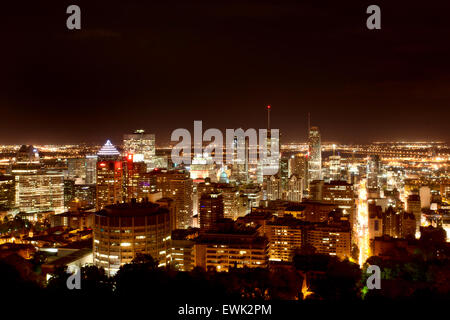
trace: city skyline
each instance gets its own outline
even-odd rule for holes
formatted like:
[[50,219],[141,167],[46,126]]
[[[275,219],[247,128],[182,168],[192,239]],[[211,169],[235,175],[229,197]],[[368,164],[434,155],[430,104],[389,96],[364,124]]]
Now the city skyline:
[[156,135],[158,141],[168,141],[171,131],[190,126],[194,120],[202,120],[210,128],[265,128],[264,107],[273,105],[272,126],[281,130],[284,141],[307,141],[307,114],[311,112],[312,124],[320,127],[324,141],[333,140],[345,143],[358,143],[382,140],[421,140],[428,139],[450,141],[447,126],[450,110],[448,44],[444,40],[450,31],[448,26],[440,23],[445,16],[445,2],[436,2],[428,9],[410,2],[378,3],[383,9],[383,26],[381,30],[366,30],[366,5],[352,1],[344,4],[327,2],[321,9],[308,4],[261,2],[257,4],[220,2],[184,4],[176,1],[171,5],[157,2],[146,4],[98,2],[82,4],[82,30],[69,31],[64,24],[66,4],[50,1],[44,4],[4,4],[4,11],[14,14],[2,19],[6,26],[0,32],[9,49],[0,54],[4,63],[0,86],[0,103],[3,119],[11,119],[0,127],[0,144],[104,142],[108,137],[116,141],[124,134],[140,127]]

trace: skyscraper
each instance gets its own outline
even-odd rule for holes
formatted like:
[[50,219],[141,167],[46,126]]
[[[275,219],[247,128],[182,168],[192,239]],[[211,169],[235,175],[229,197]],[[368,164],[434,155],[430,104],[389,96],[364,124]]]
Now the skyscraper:
[[123,193],[123,163],[120,154],[110,141],[108,140],[98,153],[96,186],[97,184],[97,195],[96,193],[97,202],[96,206],[97,210],[101,210],[104,206],[123,201],[124,194]]
[[134,161],[137,162],[142,161],[146,163],[148,171],[150,171],[155,167],[154,163],[155,157],[155,134],[146,134],[144,130],[140,129],[141,130],[137,130],[132,134],[125,134],[123,138],[124,148],[124,152],[127,154],[134,154]]
[[215,226],[216,222],[224,217],[224,212],[223,197],[220,192],[213,192],[211,193],[206,193],[202,195],[200,199],[199,220],[201,229],[210,229]]
[[309,183],[315,180],[322,180],[322,175],[321,171],[322,167],[321,142],[321,138],[318,126],[317,128],[314,126],[310,128],[309,133],[308,146],[309,144],[308,161],[308,187]]
[[368,189],[372,192],[376,192],[377,191],[379,187],[378,182],[378,177],[380,173],[381,168],[380,161],[380,157],[377,155],[372,155],[368,157],[367,166],[367,185]]
[[163,170],[161,171],[154,171],[156,187],[157,191],[161,192],[163,197],[171,198],[175,201],[176,213],[176,229],[185,229],[192,226],[193,206],[193,180],[189,178],[189,173],[182,171],[171,171]]
[[61,170],[53,169],[45,169],[40,162],[39,153],[33,146],[27,146],[23,145],[20,149],[16,157],[16,161],[12,164],[11,171],[15,178],[15,205],[19,211],[28,212],[56,211],[54,213],[60,213],[64,212],[64,176]]

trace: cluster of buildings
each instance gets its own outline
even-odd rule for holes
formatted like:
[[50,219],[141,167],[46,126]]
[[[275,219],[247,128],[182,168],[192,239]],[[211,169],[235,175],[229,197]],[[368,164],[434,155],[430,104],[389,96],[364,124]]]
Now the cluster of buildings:
[[[319,127],[311,126],[308,132],[308,144],[300,148],[283,148],[277,163],[278,174],[261,176],[261,164],[249,162],[248,138],[235,148],[244,147],[245,156],[228,165],[216,164],[202,154],[194,154],[191,165],[176,165],[171,162],[169,149],[156,149],[155,136],[140,130],[124,135],[123,144],[116,147],[109,140],[94,152],[74,152],[65,158],[52,149],[42,153],[32,146],[22,146],[5,164],[0,162],[0,218],[17,217],[43,226],[34,229],[33,237],[23,231],[21,238],[22,243],[35,245],[41,248],[57,246],[61,243],[37,241],[47,228],[63,228],[69,233],[75,230],[83,235],[80,240],[88,239],[83,232],[91,236],[92,263],[102,267],[110,274],[114,274],[123,264],[128,263],[139,253],[151,254],[163,266],[171,266],[179,270],[190,270],[196,266],[221,271],[236,267],[265,267],[272,263],[290,262],[295,254],[307,248],[318,254],[325,254],[362,263],[375,252],[375,241],[419,238],[421,227],[431,226],[449,231],[450,222],[448,152],[433,145],[413,148],[409,145],[394,146],[380,144],[368,148],[331,145],[322,145]],[[5,243],[17,242],[17,234],[5,232],[0,235]],[[415,153],[423,154],[426,149],[427,158],[414,157]],[[274,144],[270,135],[265,143]]]

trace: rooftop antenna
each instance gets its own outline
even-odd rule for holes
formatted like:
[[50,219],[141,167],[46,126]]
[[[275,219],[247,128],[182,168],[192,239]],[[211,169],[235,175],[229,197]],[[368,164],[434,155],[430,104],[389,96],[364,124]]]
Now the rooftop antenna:
[[267,121],[268,121],[267,126],[267,131],[270,132],[270,111],[271,107],[269,104],[267,107],[267,116],[268,114]]

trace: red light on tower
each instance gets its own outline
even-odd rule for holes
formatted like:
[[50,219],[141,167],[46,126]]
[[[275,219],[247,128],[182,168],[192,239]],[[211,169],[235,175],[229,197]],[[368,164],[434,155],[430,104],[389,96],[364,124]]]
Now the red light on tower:
[[271,106],[269,105],[268,104],[267,109],[271,109]]

